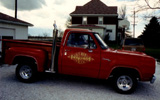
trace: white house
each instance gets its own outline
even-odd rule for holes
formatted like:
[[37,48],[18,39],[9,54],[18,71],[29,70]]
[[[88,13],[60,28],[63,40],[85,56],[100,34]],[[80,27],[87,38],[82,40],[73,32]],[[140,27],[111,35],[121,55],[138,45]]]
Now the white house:
[[[33,25],[27,22],[23,21],[19,19],[17,19],[8,15],[4,14],[0,12],[0,39],[28,39],[28,28],[29,26],[33,26]],[[0,42],[0,52],[1,50],[1,40]]]
[[100,34],[102,38],[105,38],[106,35],[109,35],[109,40],[112,41],[117,41],[118,25],[118,21],[117,6],[108,6],[101,1],[99,0],[92,0],[82,6],[76,6],[75,12],[74,10],[70,15],[72,19],[72,24],[71,28],[81,28],[90,29],[90,30],[98,32]]

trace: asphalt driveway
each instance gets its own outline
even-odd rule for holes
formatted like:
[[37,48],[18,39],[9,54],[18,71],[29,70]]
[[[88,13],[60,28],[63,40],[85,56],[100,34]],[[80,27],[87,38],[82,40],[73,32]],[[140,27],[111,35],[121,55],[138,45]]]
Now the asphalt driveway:
[[15,70],[16,66],[8,66],[6,65],[0,66],[0,100],[158,100],[160,97],[160,65],[158,64],[157,63],[156,73],[157,81],[153,84],[148,83],[150,82],[139,82],[136,90],[134,93],[127,95],[117,94],[111,86],[112,86],[110,81],[91,79],[89,78],[75,77],[60,75],[48,74],[44,74],[40,76],[39,80],[33,83],[23,83],[18,81],[15,76]]

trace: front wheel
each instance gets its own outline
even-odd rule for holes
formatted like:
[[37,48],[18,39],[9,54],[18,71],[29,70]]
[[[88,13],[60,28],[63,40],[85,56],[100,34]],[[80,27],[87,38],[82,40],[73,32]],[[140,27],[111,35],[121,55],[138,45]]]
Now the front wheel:
[[126,94],[134,92],[135,89],[137,85],[137,81],[135,77],[133,75],[127,74],[118,74],[120,75],[116,75],[114,81],[114,86],[117,92],[124,94]]
[[16,69],[16,75],[17,77],[20,81],[28,83],[28,82],[32,82],[35,78],[36,74],[36,70],[33,65],[29,64],[28,64],[22,63],[24,64],[18,64],[18,65]]

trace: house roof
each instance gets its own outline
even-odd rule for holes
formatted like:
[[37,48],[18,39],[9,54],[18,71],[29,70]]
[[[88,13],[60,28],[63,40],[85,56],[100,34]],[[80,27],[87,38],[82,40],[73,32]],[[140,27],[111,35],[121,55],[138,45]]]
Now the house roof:
[[76,6],[75,12],[74,10],[71,14],[71,15],[76,14],[117,14],[117,6],[108,6],[99,0],[91,0],[91,1],[87,3],[83,6]]
[[8,15],[4,14],[0,12],[0,23],[5,23],[17,25],[28,26],[33,26],[33,24],[23,21],[19,19],[17,19]]

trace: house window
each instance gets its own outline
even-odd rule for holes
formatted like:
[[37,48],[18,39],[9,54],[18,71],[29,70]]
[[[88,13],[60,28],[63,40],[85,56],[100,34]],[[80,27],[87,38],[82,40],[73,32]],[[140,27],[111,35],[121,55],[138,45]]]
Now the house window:
[[13,36],[2,36],[2,39],[13,39]]
[[82,24],[82,17],[72,17],[72,24]]
[[112,32],[112,29],[107,29],[106,32],[109,33],[107,32]]
[[103,23],[103,17],[99,17],[99,19],[98,24],[102,25]]
[[98,24],[98,17],[88,17],[87,20],[87,24]]
[[87,17],[83,17],[83,24],[86,25],[87,23]]
[[118,18],[116,17],[104,17],[103,22],[103,24],[117,24],[118,22]]

